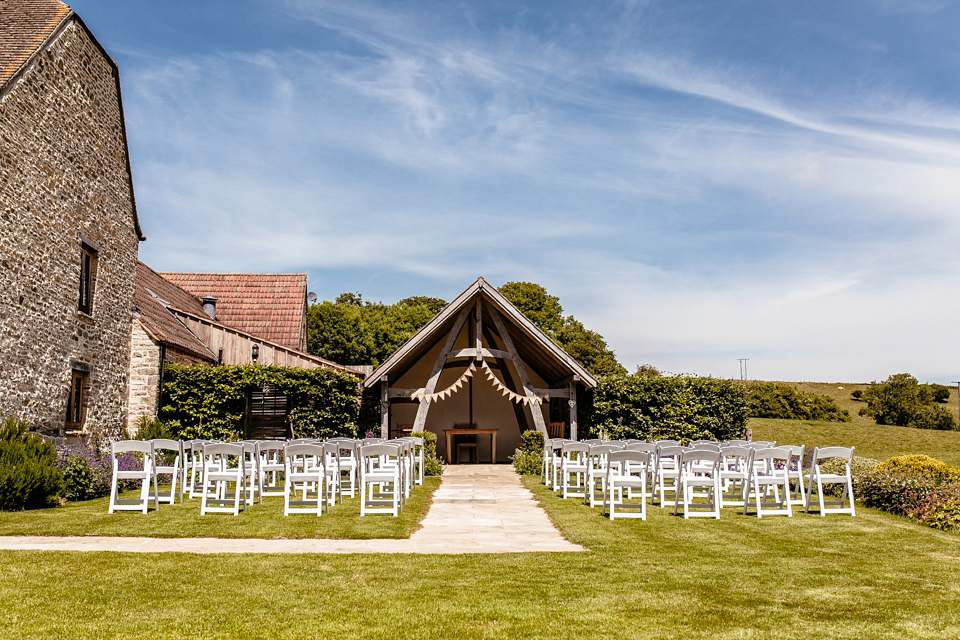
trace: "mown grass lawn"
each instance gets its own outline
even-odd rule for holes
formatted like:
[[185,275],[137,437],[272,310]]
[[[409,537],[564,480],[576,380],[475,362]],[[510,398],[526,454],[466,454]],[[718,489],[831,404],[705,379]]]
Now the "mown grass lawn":
[[755,440],[774,440],[782,444],[805,444],[810,450],[814,446],[856,446],[856,456],[885,460],[890,457],[911,454],[924,454],[941,460],[951,466],[960,467],[960,432],[926,430],[877,424],[824,422],[751,418],[749,424]]
[[[407,538],[418,528],[430,505],[433,493],[440,484],[440,478],[426,477],[423,485],[415,489],[399,517],[371,516],[359,518],[359,497],[346,498],[321,517],[299,514],[295,516],[283,517],[283,497],[269,497],[249,507],[238,516],[227,514],[211,514],[200,516],[200,499],[189,500],[173,505],[161,504],[159,509],[144,515],[139,512],[120,512],[108,514],[108,498],[71,503],[55,508],[15,512],[0,512],[0,535],[115,536],[255,538],[337,538],[342,539]],[[132,498],[139,492],[129,492]]]
[[800,515],[790,519],[745,517],[730,507],[720,520],[684,520],[654,507],[648,521],[610,521],[574,500],[563,501],[532,478],[524,478],[563,533],[591,552],[446,556],[380,555],[314,556],[0,552],[0,637],[45,638],[153,637],[266,638],[344,637],[395,638],[960,638],[960,536],[938,532],[880,512],[861,508],[857,517]]

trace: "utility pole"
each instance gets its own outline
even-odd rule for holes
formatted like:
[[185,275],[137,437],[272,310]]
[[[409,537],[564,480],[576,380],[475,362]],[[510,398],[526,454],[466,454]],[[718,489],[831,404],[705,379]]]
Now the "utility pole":
[[[747,362],[750,358],[739,358],[738,361],[740,365],[740,370],[741,380],[744,381],[748,380],[747,373]],[[958,392],[960,392],[960,385],[958,385]]]

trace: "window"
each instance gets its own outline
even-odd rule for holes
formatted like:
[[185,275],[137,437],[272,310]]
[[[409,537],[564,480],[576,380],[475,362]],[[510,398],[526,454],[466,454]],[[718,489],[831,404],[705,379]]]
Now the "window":
[[85,243],[81,247],[81,263],[79,287],[79,294],[78,309],[82,312],[89,314],[91,313],[94,288],[96,261],[96,251]]
[[66,427],[79,428],[82,426],[85,417],[84,406],[84,392],[86,379],[87,377],[85,373],[78,371],[71,372],[71,382],[67,405],[66,422]]

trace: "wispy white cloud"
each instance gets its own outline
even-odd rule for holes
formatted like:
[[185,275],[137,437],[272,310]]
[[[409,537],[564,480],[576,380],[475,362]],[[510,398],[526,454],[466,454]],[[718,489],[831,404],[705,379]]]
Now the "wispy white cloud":
[[[452,295],[480,274],[495,282],[523,279],[544,283],[576,316],[603,333],[628,366],[647,361],[671,370],[735,375],[737,357],[753,357],[753,371],[771,377],[883,377],[892,367],[939,375],[957,354],[938,342],[956,308],[941,292],[959,275],[957,211],[960,206],[960,106],[890,85],[862,87],[852,97],[808,90],[785,94],[752,68],[637,43],[623,25],[608,25],[610,46],[579,50],[566,30],[549,36],[521,25],[474,31],[444,16],[364,3],[290,2],[286,9],[351,44],[330,48],[297,46],[215,50],[142,59],[125,67],[124,88],[141,217],[150,240],[141,249],[146,261],[159,269],[298,270],[363,278],[393,272],[389,290],[363,291],[371,298],[397,299],[413,294]],[[323,297],[363,286],[330,279],[315,287]],[[646,6],[627,7],[631,29],[644,19]],[[890,340],[892,331],[921,338]]]

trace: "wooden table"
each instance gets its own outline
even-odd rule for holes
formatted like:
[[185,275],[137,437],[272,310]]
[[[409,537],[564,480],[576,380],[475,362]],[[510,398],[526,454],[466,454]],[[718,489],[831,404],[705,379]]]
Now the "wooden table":
[[[497,447],[497,429],[477,429],[455,428],[453,429],[444,429],[447,449],[446,448],[448,462],[454,460],[452,449],[453,437],[456,435],[491,435],[491,464],[496,463]],[[479,461],[479,454],[476,459]]]

